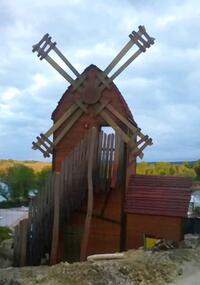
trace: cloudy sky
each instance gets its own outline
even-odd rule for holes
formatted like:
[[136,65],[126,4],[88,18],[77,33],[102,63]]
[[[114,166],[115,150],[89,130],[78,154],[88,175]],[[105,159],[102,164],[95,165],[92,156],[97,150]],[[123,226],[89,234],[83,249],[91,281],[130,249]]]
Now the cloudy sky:
[[199,36],[200,26],[200,0],[176,0],[168,1],[148,0],[144,1],[128,0],[36,0],[0,0],[0,31],[1,39],[0,52],[1,56],[0,63],[0,159],[24,159],[43,160],[41,152],[31,150],[31,143],[40,132],[45,132],[51,125],[50,117],[59,99],[69,84],[44,60],[40,61],[31,51],[32,45],[38,42],[47,31],[57,43],[57,46],[81,73],[91,62],[104,69],[129,39],[128,35],[133,30],[137,30],[138,25],[145,25],[146,29],[150,35],[156,38],[155,44],[131,64],[115,81],[118,87],[127,101],[136,121],[145,133],[153,138],[154,145],[145,150],[144,161],[160,161],[195,160],[200,158],[200,40]]

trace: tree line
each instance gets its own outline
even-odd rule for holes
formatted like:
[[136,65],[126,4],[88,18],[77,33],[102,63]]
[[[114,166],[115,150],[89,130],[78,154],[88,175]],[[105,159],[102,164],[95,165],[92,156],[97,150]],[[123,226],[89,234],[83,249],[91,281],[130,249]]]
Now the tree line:
[[[44,185],[47,178],[50,174],[51,170],[51,165],[43,167],[44,168],[36,172],[33,167],[30,167],[25,164],[21,163],[14,163],[9,167],[4,169],[0,169],[0,181],[5,183],[8,187],[8,190],[0,184],[0,195],[4,197],[7,201],[28,201],[30,193],[37,193]],[[152,163],[142,162],[137,164],[137,174],[152,175],[166,175],[187,176],[191,176],[195,180],[200,180],[200,159],[194,163],[184,162],[185,163],[176,164],[165,162],[160,162]]]
[[[6,200],[11,201],[28,201],[29,197],[31,193],[35,193],[40,190],[45,183],[45,182],[51,171],[51,166],[47,166],[45,167],[41,170],[37,172],[34,171],[34,169],[23,164],[17,163],[16,163],[6,169],[0,171],[0,181],[2,182],[0,185],[0,193]],[[5,187],[4,183],[9,187]]]
[[167,175],[184,176],[188,176],[193,177],[194,180],[200,180],[200,160],[195,161],[197,162],[191,163],[190,162],[176,163],[160,162],[152,163],[142,162],[137,164],[137,174],[152,175]]

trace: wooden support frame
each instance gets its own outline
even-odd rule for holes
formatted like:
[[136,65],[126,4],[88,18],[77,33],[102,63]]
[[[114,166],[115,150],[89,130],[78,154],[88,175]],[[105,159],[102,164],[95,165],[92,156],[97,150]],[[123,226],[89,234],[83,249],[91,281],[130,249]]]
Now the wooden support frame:
[[119,246],[120,252],[124,251],[126,250],[127,228],[127,214],[124,209],[125,198],[126,188],[127,169],[127,147],[125,143],[124,144],[124,151],[123,168],[122,166],[123,172],[121,173],[122,177],[122,190],[121,205],[121,209],[120,228],[120,242]]
[[[130,49],[134,44],[138,45],[139,49],[136,53],[132,56],[110,77],[110,80],[114,80],[133,60],[142,52],[144,52],[146,48],[150,47],[154,42],[154,38],[153,38],[148,35],[144,26],[140,26],[137,28],[139,28],[138,32],[133,31],[132,34],[129,35],[130,39],[130,40],[117,55],[113,60],[107,67],[104,71],[104,75],[108,75],[119,62]],[[143,35],[145,38],[144,40],[142,37]],[[139,41],[140,39],[141,43]]]
[[54,147],[56,146],[67,133],[75,123],[80,117],[83,113],[83,110],[82,109],[78,109],[78,111],[71,116],[71,119],[66,126],[61,132],[58,136],[53,143]]
[[80,108],[81,109],[86,113],[88,113],[87,105],[82,102],[81,100],[77,100],[76,103]]
[[46,133],[45,132],[45,136],[48,137],[60,127],[69,117],[73,115],[73,113],[80,107],[76,104],[73,104],[62,116]]
[[87,173],[88,187],[88,193],[87,212],[85,222],[83,238],[82,239],[81,247],[80,260],[82,261],[86,260],[87,247],[88,243],[90,227],[91,223],[93,208],[93,182],[92,178],[93,170],[93,166],[95,154],[95,148],[97,135],[97,131],[96,128],[93,127],[91,131],[90,143],[88,161],[88,169]]
[[[41,138],[45,141],[51,146],[49,147],[47,147],[45,151],[41,146],[43,145],[43,140],[42,142],[40,138],[37,142],[33,142],[33,147],[31,147],[35,150],[38,149],[43,153],[44,157],[48,157],[50,156],[49,153],[52,153],[52,149],[54,145],[48,138],[51,135],[70,117],[74,114],[74,112],[80,107],[76,104],[74,104],[66,111],[68,112],[64,113],[60,119],[44,134],[41,134]],[[38,140],[38,137],[37,138]]]
[[59,243],[59,239],[60,223],[59,224],[60,216],[60,183],[60,175],[61,174],[57,173],[55,175],[53,194],[54,194],[54,212],[53,210],[54,215],[53,222],[52,239],[51,248],[50,265],[52,265],[58,263],[59,259],[58,254]]
[[[133,137],[137,135],[141,137],[141,141],[142,139],[143,141],[145,136],[140,132],[140,129],[134,126],[125,118],[117,111],[111,106],[113,105],[106,103],[108,102],[104,102],[104,104],[100,103],[97,110],[96,111],[96,115],[98,114],[122,137],[123,141],[129,144],[132,142],[132,138],[124,132],[110,116],[104,108],[105,108],[110,111],[120,120],[130,128],[133,133]],[[140,158],[144,157],[143,156],[143,153],[137,147],[137,145],[135,145],[134,152],[137,152]]]

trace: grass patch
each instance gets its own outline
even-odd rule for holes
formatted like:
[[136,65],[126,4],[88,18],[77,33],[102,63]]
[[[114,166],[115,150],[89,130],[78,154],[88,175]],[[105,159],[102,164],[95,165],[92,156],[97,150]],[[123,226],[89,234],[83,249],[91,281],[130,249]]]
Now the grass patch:
[[4,240],[9,239],[10,238],[12,234],[12,230],[10,228],[6,227],[0,227],[0,243]]

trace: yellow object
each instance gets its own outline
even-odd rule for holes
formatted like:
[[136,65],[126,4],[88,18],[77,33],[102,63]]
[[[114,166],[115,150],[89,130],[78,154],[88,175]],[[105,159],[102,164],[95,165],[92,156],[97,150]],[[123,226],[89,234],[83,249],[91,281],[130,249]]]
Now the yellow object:
[[146,250],[150,250],[154,248],[154,247],[160,239],[155,237],[145,236],[144,241],[144,246]]

